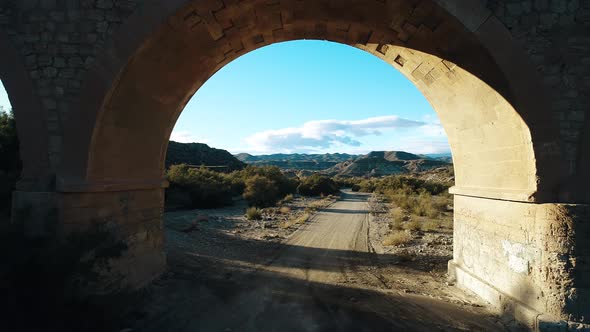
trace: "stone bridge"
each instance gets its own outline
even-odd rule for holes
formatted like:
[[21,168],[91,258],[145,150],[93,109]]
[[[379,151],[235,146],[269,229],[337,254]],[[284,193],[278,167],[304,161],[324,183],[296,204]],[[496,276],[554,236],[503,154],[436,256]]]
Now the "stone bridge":
[[[13,222],[24,224],[27,236],[49,238],[62,242],[77,234],[105,232],[125,244],[125,251],[110,260],[96,288],[105,291],[142,287],[165,270],[162,221],[164,189],[164,161],[169,136],[184,105],[207,79],[236,57],[269,44],[298,39],[321,39],[355,46],[393,65],[418,87],[435,109],[449,137],[456,170],[454,259],[449,263],[449,272],[459,286],[472,291],[502,311],[532,326],[564,328],[590,322],[590,180],[590,0],[109,0],[0,0],[0,79],[4,82],[16,115],[24,170],[13,199]],[[384,108],[394,100],[394,91],[383,97]]]

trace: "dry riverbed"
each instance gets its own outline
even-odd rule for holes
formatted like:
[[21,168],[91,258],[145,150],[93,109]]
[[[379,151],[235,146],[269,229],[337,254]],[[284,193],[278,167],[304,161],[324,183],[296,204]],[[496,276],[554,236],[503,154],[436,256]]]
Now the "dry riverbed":
[[187,233],[211,231],[230,237],[246,240],[263,240],[273,242],[279,242],[285,239],[313,216],[318,210],[326,207],[336,201],[335,195],[322,198],[312,198],[296,197],[289,201],[281,203],[279,207],[275,207],[262,209],[262,220],[248,220],[245,214],[248,207],[245,201],[239,201],[234,205],[229,207],[216,209],[204,209],[184,211],[167,212],[165,220],[166,228],[178,232]]
[[446,279],[446,262],[451,258],[452,230],[444,227],[427,233],[413,232],[411,241],[401,246],[383,246],[383,240],[388,234],[387,214],[377,212],[384,209],[379,200],[368,200],[368,195],[345,193],[339,201],[334,198],[310,199],[296,198],[278,208],[264,209],[262,220],[250,221],[244,217],[247,206],[242,203],[223,209],[169,212],[165,218],[169,271],[146,290],[149,296],[133,318],[127,322],[127,327],[134,331],[377,331],[385,330],[416,331],[501,331],[506,329],[502,322],[473,297],[449,285]]

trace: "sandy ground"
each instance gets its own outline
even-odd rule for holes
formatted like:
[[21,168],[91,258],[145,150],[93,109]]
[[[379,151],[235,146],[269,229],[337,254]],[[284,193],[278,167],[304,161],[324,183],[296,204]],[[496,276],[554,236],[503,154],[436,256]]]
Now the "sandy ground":
[[[199,211],[209,215],[209,221],[192,225],[196,212],[174,212],[166,215],[169,272],[148,289],[150,296],[143,308],[139,308],[128,326],[134,331],[453,331],[505,331],[498,319],[467,294],[447,285],[440,258],[432,260],[427,264],[412,264],[412,259],[383,250],[377,253],[370,238],[371,227],[376,221],[369,215],[368,195],[345,193],[342,198],[321,210],[308,222],[288,228],[278,226],[290,216],[267,216],[264,221],[252,222],[243,219],[243,205],[217,212]],[[305,207],[300,202],[293,202],[292,214]]]

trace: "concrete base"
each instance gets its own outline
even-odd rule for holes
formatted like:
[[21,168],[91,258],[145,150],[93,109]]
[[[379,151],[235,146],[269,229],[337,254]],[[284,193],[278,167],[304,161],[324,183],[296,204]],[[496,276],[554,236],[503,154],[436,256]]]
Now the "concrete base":
[[492,285],[491,285],[457,265],[451,260],[448,264],[448,269],[449,277],[458,287],[471,292],[488,302],[500,314],[509,319],[513,319],[517,323],[529,327],[534,331],[543,332],[558,332],[581,331],[590,332],[590,325],[576,322],[570,322],[563,320],[557,320],[553,317],[548,316],[534,310],[518,300],[508,295],[503,293]]
[[523,303],[503,293],[488,283],[460,267],[451,260],[448,264],[448,269],[449,277],[458,287],[471,292],[478,296],[493,306],[499,313],[503,314],[510,313],[510,318],[515,320],[519,323],[529,327],[533,327],[538,325],[538,318],[541,314]]
[[578,324],[587,324],[590,317],[589,281],[586,276],[590,270],[590,245],[586,240],[590,234],[589,209],[588,205],[536,204],[470,197],[455,195],[454,258],[449,264],[449,274],[459,287],[473,292],[491,304],[502,313],[528,326],[539,330],[556,331]]

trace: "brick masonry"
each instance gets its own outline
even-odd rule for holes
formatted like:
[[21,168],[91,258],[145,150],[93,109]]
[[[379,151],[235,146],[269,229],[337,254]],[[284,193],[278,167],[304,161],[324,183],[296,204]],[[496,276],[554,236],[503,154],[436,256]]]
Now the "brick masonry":
[[513,37],[522,45],[543,76],[543,83],[552,94],[552,106],[555,121],[559,122],[564,156],[567,160],[570,174],[582,171],[578,169],[577,162],[581,147],[580,146],[587,113],[590,108],[590,0],[541,0],[507,1],[488,1],[487,6],[505,25],[511,32]]
[[116,32],[121,23],[138,7],[136,1],[114,0],[26,0],[22,1],[0,1],[0,28],[6,31],[14,45],[22,56],[22,60],[36,88],[35,95],[39,98],[46,113],[46,124],[48,131],[48,157],[51,163],[51,168],[55,170],[60,160],[63,124],[67,119],[78,96],[85,73],[108,41],[110,35]]

